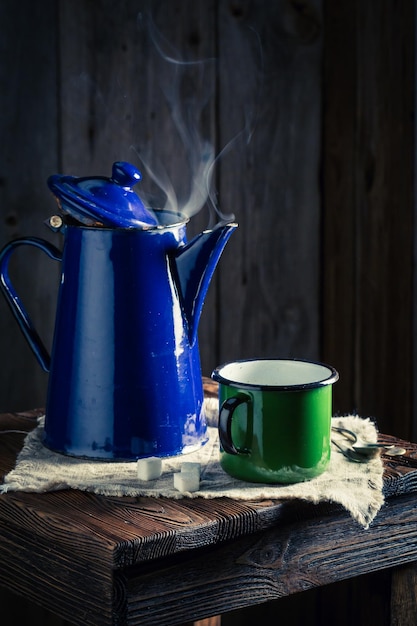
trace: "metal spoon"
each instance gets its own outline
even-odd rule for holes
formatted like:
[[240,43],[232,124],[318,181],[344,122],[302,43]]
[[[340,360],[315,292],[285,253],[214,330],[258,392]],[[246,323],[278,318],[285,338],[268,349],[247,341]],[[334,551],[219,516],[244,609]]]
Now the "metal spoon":
[[402,456],[406,454],[406,449],[402,447],[398,446],[393,446],[386,450],[385,453],[386,454],[390,456]]
[[[332,440],[332,442],[339,450],[343,455],[351,461],[358,463],[365,463],[369,461],[372,455],[366,454],[362,454],[356,451],[352,448],[344,448],[337,443],[336,441]],[[377,454],[379,452],[375,450],[373,454]]]
[[351,442],[351,447],[354,451],[358,453],[372,458],[377,455],[378,451],[386,450],[385,451],[393,450],[396,446],[377,443],[372,443],[366,442],[358,438],[358,436],[354,432],[342,427],[332,427],[332,430],[341,434],[347,439]]
[[392,445],[388,445],[373,443],[360,442],[360,443],[352,445],[352,449],[359,453],[364,455],[373,456],[376,452],[384,450],[387,452],[391,450],[395,447]]

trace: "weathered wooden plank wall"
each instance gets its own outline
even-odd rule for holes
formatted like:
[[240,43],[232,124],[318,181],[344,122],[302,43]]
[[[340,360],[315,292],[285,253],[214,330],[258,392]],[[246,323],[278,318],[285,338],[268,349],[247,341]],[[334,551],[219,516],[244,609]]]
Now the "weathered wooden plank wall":
[[[0,1],[0,246],[16,236],[37,235],[57,240],[42,224],[56,209],[46,186],[46,178],[57,171],[76,175],[108,175],[114,160],[125,159],[140,165],[139,153],[155,166],[160,159],[181,196],[190,178],[187,149],[180,143],[171,112],[175,103],[201,112],[200,133],[212,141],[218,154],[233,139],[214,169],[219,206],[224,213],[234,213],[240,226],[225,250],[205,305],[199,332],[205,374],[221,361],[248,356],[292,356],[326,359],[338,368],[342,378],[335,388],[335,410],[376,416],[381,429],[406,437],[413,433],[413,330],[414,100],[414,1],[382,0],[332,2],[279,0],[118,0],[45,0],[41,3]],[[286,623],[330,624],[336,611],[341,624],[364,623],[371,606],[375,622],[388,624],[387,589],[389,574],[351,587],[341,586],[279,603],[280,616],[286,614]],[[21,409],[44,404],[46,380],[4,303],[0,298],[0,410]],[[14,262],[15,281],[46,343],[51,344],[58,267],[29,252]],[[62,622],[19,603],[20,614],[13,603],[8,625],[27,622],[58,625]],[[350,592],[363,619],[338,612]],[[224,617],[224,624],[253,623],[253,613]],[[203,210],[190,226],[192,233],[208,224],[208,212]],[[265,624],[275,621],[277,606],[262,609]],[[185,61],[186,65],[164,61],[156,52],[155,42],[168,57]],[[156,31],[152,31],[145,14],[150,7]],[[172,101],[177,88],[184,98]]]
[[335,386],[335,406],[344,409],[349,406],[362,414],[376,417],[381,430],[396,432],[405,439],[417,435],[412,419],[414,374],[413,353],[413,288],[415,123],[414,118],[415,65],[414,54],[415,3],[411,0],[399,4],[389,1],[326,3],[326,47],[324,85],[324,149],[323,356],[340,369],[341,383]]
[[[58,30],[55,1],[44,4],[25,2],[18,6],[11,2],[0,2],[0,212],[1,216],[0,243],[1,247],[11,239],[28,235],[49,236],[42,222],[48,215],[51,205],[44,183],[48,175],[59,167],[58,140],[57,59]],[[39,406],[44,402],[44,393],[47,377],[34,361],[33,356],[11,316],[2,296],[0,302],[0,357],[2,365],[0,384],[0,406],[4,409],[11,404],[22,408],[28,401]],[[14,258],[12,267],[16,285],[23,297],[42,337],[50,344],[52,336],[57,269],[46,263],[42,254],[28,250]]]
[[[49,21],[47,41],[50,49],[44,52],[43,23],[35,36],[28,21],[23,56],[28,64],[19,69],[19,83],[28,91],[16,94],[21,118],[27,107],[31,115],[23,129],[6,135],[3,145],[14,152],[15,159],[1,166],[8,184],[1,206],[8,210],[13,205],[20,228],[2,233],[3,242],[18,234],[38,234],[55,207],[46,187],[46,177],[57,170],[76,175],[109,174],[113,160],[124,159],[140,164],[138,153],[149,160],[154,170],[160,160],[179,195],[183,195],[191,177],[187,157],[196,147],[182,144],[173,119],[173,110],[188,119],[202,111],[198,126],[199,135],[212,141],[217,154],[228,146],[214,168],[219,209],[228,214],[234,213],[240,227],[225,252],[204,309],[200,329],[203,370],[208,374],[221,361],[249,356],[294,356],[319,359],[320,243],[320,199],[319,195],[321,35],[319,25],[319,2],[314,2],[305,16],[290,2],[254,2],[122,1],[116,6],[107,0],[96,2],[65,0],[44,5]],[[4,409],[40,405],[44,400],[46,378],[24,345],[14,321],[1,302],[1,336],[7,338],[0,354],[8,369],[0,389],[0,404]],[[25,301],[34,301],[33,320],[50,339],[56,283],[36,265],[15,280],[20,291],[25,280],[28,286]],[[24,179],[15,191],[16,169],[32,172],[32,182],[22,198]],[[3,67],[5,86],[18,43],[13,39],[6,46],[10,59]],[[3,25],[22,18],[22,13],[5,3]],[[191,233],[208,225],[208,211],[204,211],[191,222]],[[31,59],[43,52],[43,62],[32,67]],[[26,84],[26,75],[36,76],[35,89]],[[48,305],[41,301],[40,290],[46,290]],[[154,27],[146,20],[149,6]],[[26,381],[24,386],[12,384],[18,379]],[[6,130],[10,125],[6,116],[2,119]],[[38,140],[51,134],[52,142]]]
[[220,168],[220,197],[223,209],[235,211],[240,230],[226,252],[220,275],[218,340],[220,360],[254,356],[285,356],[317,359],[319,355],[320,257],[320,203],[319,182],[321,141],[321,58],[322,38],[320,2],[309,2],[305,11],[294,2],[219,2],[219,130],[221,144],[225,144],[231,133],[244,126],[246,115],[251,114],[253,135],[249,144],[239,143],[239,149],[226,158]]

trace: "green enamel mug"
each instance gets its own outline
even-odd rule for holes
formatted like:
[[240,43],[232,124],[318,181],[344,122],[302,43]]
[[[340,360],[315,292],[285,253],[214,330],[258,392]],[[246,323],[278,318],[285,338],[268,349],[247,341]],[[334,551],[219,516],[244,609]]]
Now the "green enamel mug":
[[308,480],[323,473],[329,465],[331,445],[332,386],[339,378],[337,371],[329,365],[304,360],[286,359],[250,359],[226,363],[215,369],[211,377],[219,383],[219,418],[220,462],[223,469],[230,475],[243,481],[269,483],[294,483]]

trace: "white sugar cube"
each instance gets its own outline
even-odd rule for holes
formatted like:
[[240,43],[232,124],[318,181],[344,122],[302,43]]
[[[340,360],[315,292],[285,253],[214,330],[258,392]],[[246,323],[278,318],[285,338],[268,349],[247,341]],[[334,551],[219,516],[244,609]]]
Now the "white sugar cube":
[[191,473],[200,478],[201,470],[201,464],[196,462],[185,462],[181,464],[181,473]]
[[147,481],[156,479],[160,477],[162,472],[162,462],[160,458],[156,457],[150,457],[146,458],[140,459],[137,462],[137,475],[139,480]]
[[174,488],[182,493],[189,492],[194,492],[199,490],[200,481],[199,472],[197,474],[195,470],[191,471],[178,472],[174,473]]

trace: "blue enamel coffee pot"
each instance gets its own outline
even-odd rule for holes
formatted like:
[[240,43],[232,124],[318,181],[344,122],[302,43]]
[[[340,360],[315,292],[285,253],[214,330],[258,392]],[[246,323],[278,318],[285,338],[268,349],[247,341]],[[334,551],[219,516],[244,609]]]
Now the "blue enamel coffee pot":
[[[140,178],[138,170],[128,163],[114,163],[111,178],[82,178],[54,175],[48,181],[63,215],[50,218],[50,226],[64,235],[63,252],[42,238],[27,237],[10,242],[0,253],[1,288],[22,331],[43,369],[49,373],[44,435],[45,446],[65,454],[89,458],[134,459],[150,456],[172,456],[195,450],[207,441],[207,429],[203,406],[203,391],[197,332],[204,299],[213,273],[224,246],[237,224],[221,223],[187,241],[185,218],[168,211],[149,211],[132,188]],[[11,282],[8,271],[10,257],[17,248],[28,245],[36,247],[61,264],[62,268],[51,357],[44,347]]]

